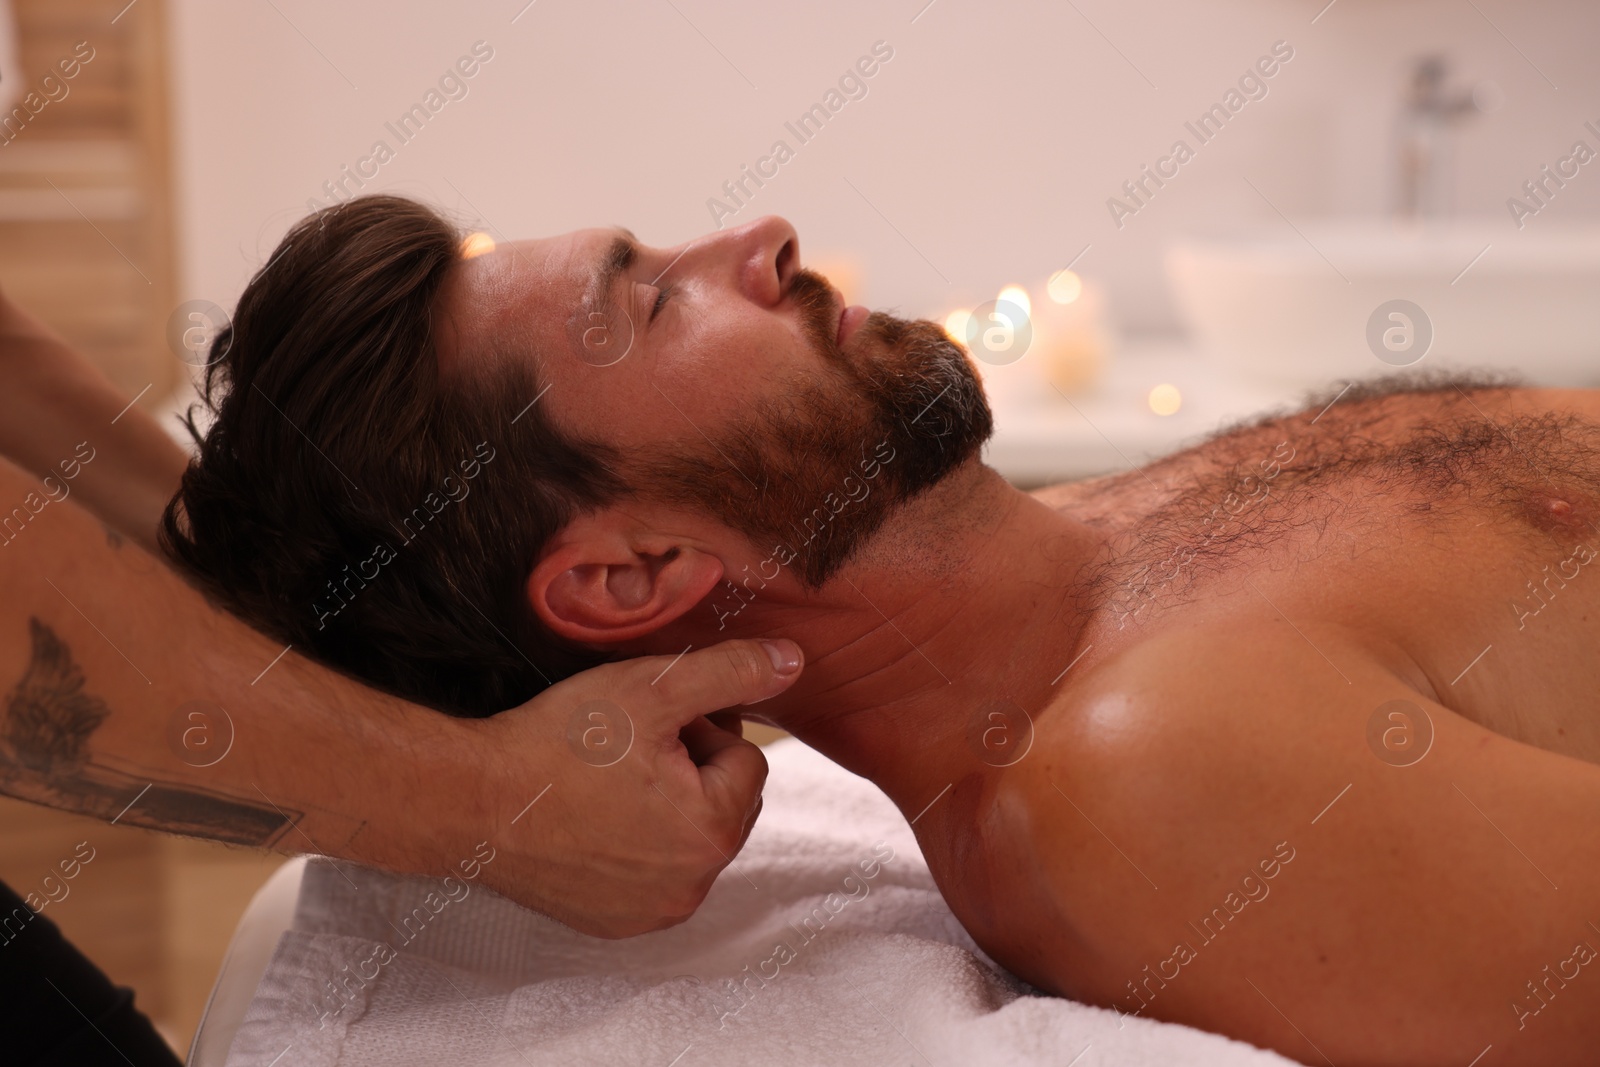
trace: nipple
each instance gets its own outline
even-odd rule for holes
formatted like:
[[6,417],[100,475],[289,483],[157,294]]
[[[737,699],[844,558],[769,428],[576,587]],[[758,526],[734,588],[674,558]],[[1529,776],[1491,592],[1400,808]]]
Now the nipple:
[[1551,532],[1561,532],[1572,535],[1596,533],[1593,523],[1593,512],[1581,497],[1577,505],[1564,494],[1559,496],[1549,492],[1541,492],[1526,498],[1527,515],[1536,527]]

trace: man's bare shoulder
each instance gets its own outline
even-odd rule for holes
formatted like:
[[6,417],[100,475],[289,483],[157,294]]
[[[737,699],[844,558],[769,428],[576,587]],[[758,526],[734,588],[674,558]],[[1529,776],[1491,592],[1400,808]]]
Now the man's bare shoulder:
[[1158,884],[1130,854],[1104,847],[1113,836],[1105,824],[1125,821],[1137,831],[1138,847],[1153,857],[1170,856],[1220,832],[1234,833],[1266,811],[1328,802],[1349,780],[1346,764],[1375,759],[1366,747],[1364,714],[1387,701],[1421,699],[1353,638],[1331,627],[1239,623],[1177,627],[1143,639],[1093,665],[1037,718],[1032,748],[999,784],[997,806],[1008,811],[1054,811],[1060,817],[1027,819],[1031,850],[1069,858],[1070,866],[1103,861],[1116,870],[1108,884]]
[[[1585,992],[1569,981],[1566,1004],[1531,995],[1524,983],[1577,954],[1591,959],[1600,934],[1587,926],[1581,898],[1600,889],[1600,827],[1583,806],[1600,803],[1600,767],[1515,742],[1486,730],[1412,690],[1353,634],[1312,623],[1176,629],[1141,642],[1086,675],[1037,723],[1034,747],[1007,778],[1000,810],[1022,813],[1017,855],[1030,857],[1029,897],[1052,920],[1017,964],[1034,983],[1123,1011],[1222,1030],[1310,1062],[1374,1061],[1384,1054],[1424,1064],[1457,1035],[1468,1034],[1464,1063],[1491,1041],[1555,1062],[1575,1062],[1600,1025],[1600,981]],[[1394,1019],[1399,1011],[1406,1022],[1383,1026],[1389,1045],[1372,1045],[1374,1031],[1348,1028],[1349,1018]],[[995,941],[1023,942],[1020,926]]]
[[1288,705],[1348,698],[1357,674],[1370,686],[1391,683],[1400,691],[1407,688],[1365,637],[1340,626],[1310,622],[1290,623],[1198,615],[1135,638],[1084,672],[1060,693],[1040,722],[1041,743],[1067,745],[1076,756],[1099,752],[1109,759],[1133,757],[1156,746],[1189,749],[1192,744],[1228,735],[1245,726],[1258,731],[1287,727],[1291,722],[1281,714]]

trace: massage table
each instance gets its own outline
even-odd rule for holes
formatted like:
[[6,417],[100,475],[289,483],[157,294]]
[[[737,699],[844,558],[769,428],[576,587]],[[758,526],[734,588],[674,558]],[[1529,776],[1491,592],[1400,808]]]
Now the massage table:
[[189,1055],[190,1067],[324,1067],[360,1065],[702,1065],[903,1064],[908,1065],[1049,1064],[1055,1067],[1154,1067],[1176,1063],[1238,1067],[1288,1067],[1290,1060],[1217,1035],[1043,995],[988,960],[944,904],[903,817],[876,787],[788,738],[765,749],[771,767],[761,816],[745,847],[689,922],[621,942],[588,937],[510,902],[475,882],[403,877],[317,857],[287,863],[256,895],[235,935]]

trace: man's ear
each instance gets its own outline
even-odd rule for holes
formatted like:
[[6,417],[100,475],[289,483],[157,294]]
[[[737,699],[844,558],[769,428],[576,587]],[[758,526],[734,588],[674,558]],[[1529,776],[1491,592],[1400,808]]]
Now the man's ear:
[[554,537],[527,580],[526,595],[542,623],[556,635],[580,644],[609,645],[641,637],[665,627],[699,603],[724,576],[722,560],[676,536],[640,532],[634,520],[607,509],[573,520]]

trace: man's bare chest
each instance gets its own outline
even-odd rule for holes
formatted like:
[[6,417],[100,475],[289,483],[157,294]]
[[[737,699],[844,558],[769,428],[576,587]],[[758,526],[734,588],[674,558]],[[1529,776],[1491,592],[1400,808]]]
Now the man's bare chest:
[[1047,501],[1107,530],[1106,550],[1085,570],[1074,596],[1100,619],[1095,628],[1104,644],[1136,641],[1163,628],[1252,613],[1348,625],[1405,662],[1420,691],[1477,722],[1522,741],[1600,761],[1600,569],[1600,395],[1592,392],[1453,391],[1362,398],[1242,427],[1143,469],[1039,494]]

